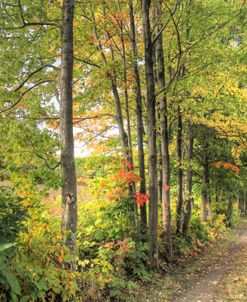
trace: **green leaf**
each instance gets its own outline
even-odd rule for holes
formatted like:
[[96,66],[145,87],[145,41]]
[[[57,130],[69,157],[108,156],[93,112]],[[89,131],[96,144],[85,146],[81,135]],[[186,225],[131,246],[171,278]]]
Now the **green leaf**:
[[10,286],[11,290],[14,294],[19,295],[21,294],[21,289],[18,279],[13,275],[7,272],[5,272],[4,275],[9,286]]
[[28,302],[30,298],[30,296],[28,295],[26,295],[22,297],[19,302]]
[[0,252],[1,252],[12,247],[16,245],[18,243],[8,243],[6,244],[0,244]]

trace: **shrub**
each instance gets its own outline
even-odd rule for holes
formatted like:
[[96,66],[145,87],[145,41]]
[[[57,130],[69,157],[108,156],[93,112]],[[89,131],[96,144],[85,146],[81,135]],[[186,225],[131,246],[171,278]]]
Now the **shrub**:
[[191,218],[189,235],[195,240],[199,240],[200,242],[205,243],[209,242],[210,238],[209,235],[208,226],[204,223],[202,221],[200,217],[198,216],[192,216]]
[[[146,257],[147,246],[146,244],[136,243],[131,238],[127,238],[117,241],[112,241],[100,246],[92,245],[93,253],[88,253],[90,257],[78,261],[81,272],[80,282],[81,282],[80,286],[87,297],[86,301],[102,301],[104,299],[110,298],[119,299],[132,291],[138,287],[136,281],[139,280],[145,281],[149,280],[149,274],[146,267],[147,255]],[[91,255],[95,255],[94,259]]]
[[1,301],[5,302],[10,301],[16,302],[20,300],[17,299],[21,292],[21,289],[20,284],[18,280],[12,272],[10,266],[11,261],[14,255],[14,251],[13,246],[14,248],[15,243],[10,243],[8,244],[0,244],[0,295]]
[[24,222],[27,218],[28,214],[27,213],[27,208],[23,204],[21,198],[14,195],[14,190],[10,188],[1,188],[0,191],[0,232],[1,236],[0,239],[0,243],[7,243],[14,242],[20,232],[25,230]]

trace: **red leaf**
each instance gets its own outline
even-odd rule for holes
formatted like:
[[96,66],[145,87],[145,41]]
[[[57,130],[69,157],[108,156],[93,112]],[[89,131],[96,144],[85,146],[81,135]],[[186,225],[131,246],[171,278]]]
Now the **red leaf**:
[[232,171],[238,173],[239,172],[239,168],[237,166],[233,165],[232,167]]
[[127,161],[124,161],[123,159],[122,163],[128,168],[131,169],[133,168],[133,164]]
[[170,189],[170,186],[166,184],[164,184],[163,187],[164,190],[167,191]]
[[136,192],[133,197],[135,198],[135,202],[141,206],[145,206],[143,205],[148,201],[149,197],[147,194],[143,194],[139,192]]

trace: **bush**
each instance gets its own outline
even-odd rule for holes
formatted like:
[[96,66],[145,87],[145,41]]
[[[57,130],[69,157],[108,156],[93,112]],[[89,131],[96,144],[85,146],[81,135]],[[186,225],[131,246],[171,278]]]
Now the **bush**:
[[[30,216],[20,229],[25,230],[25,232],[20,232],[18,238],[16,238],[16,246],[11,245],[6,251],[0,252],[0,276],[1,302],[16,301],[22,302],[33,301],[69,301],[75,297],[78,289],[75,281],[77,275],[66,269],[64,263],[69,262],[71,257],[68,250],[63,247],[62,236],[61,232],[60,219],[56,217],[52,217],[48,212],[45,207],[38,206],[29,209]],[[16,236],[16,232],[13,234]]]
[[192,216],[191,218],[189,235],[195,240],[199,240],[200,242],[205,243],[209,242],[210,239],[208,227],[205,223],[204,224],[199,216]]
[[13,246],[14,248],[15,243],[11,243],[9,244],[0,244],[0,295],[1,301],[5,302],[10,301],[16,302],[20,300],[17,299],[21,292],[21,289],[20,284],[18,280],[12,272],[10,266],[11,261],[14,255],[14,251]]
[[[81,272],[81,278],[80,276],[82,290],[87,297],[86,301],[101,301],[104,299],[119,299],[132,291],[138,287],[136,281],[140,280],[145,281],[149,280],[149,274],[146,267],[147,255],[146,257],[147,248],[147,244],[135,243],[130,237],[122,240],[109,242],[101,246],[94,245],[92,246],[93,252],[87,254],[91,256],[78,261]],[[94,259],[91,255],[95,255]],[[89,245],[85,248],[88,249]]]
[[0,235],[1,233],[0,242],[0,295],[1,301],[19,301],[18,298],[21,292],[21,287],[19,282],[14,273],[14,271],[11,265],[15,256],[16,249],[13,247],[17,244],[15,242],[20,232],[26,230],[24,224],[25,219],[27,219],[27,208],[24,207],[22,203],[22,199],[14,195],[14,190],[10,188],[0,188]]
[[14,196],[14,190],[10,188],[1,188],[0,191],[0,232],[1,236],[0,239],[0,243],[10,243],[15,241],[17,237],[20,232],[25,230],[24,222],[27,218],[28,214],[27,213],[28,209],[24,206],[20,197]]
[[190,242],[189,238],[187,238],[180,236],[173,236],[172,240],[173,246],[174,254],[179,256],[182,255],[186,254],[190,249],[191,242]]
[[214,240],[221,236],[225,233],[227,228],[225,222],[225,215],[223,214],[217,214],[219,215],[214,215],[212,220],[208,222],[209,230],[209,235],[211,240]]

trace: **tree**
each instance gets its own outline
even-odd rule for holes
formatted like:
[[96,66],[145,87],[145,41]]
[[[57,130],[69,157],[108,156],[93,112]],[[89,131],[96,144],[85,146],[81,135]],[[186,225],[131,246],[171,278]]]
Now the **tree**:
[[62,147],[61,152],[62,185],[62,204],[63,208],[62,221],[62,227],[65,233],[66,244],[70,249],[73,255],[73,259],[70,265],[71,270],[75,270],[76,266],[76,246],[77,224],[77,187],[74,154],[73,122],[73,97],[72,93],[73,69],[73,28],[74,6],[74,0],[63,0],[63,7],[62,32],[61,70],[61,86],[60,109],[60,120],[61,142]]
[[[143,117],[142,118],[143,110],[142,97],[139,68],[137,60],[138,54],[136,36],[135,15],[134,17],[133,1],[131,0],[129,2],[130,27],[130,32],[131,36],[130,39],[132,54],[132,59],[135,81],[135,88],[136,106],[137,134],[138,156],[139,172],[141,180],[140,181],[140,194],[146,194],[146,183],[145,166],[143,138],[144,134]],[[146,203],[140,208],[141,214],[141,231],[146,234],[147,224],[147,216]]]
[[[164,236],[163,238],[166,249],[166,257],[170,262],[172,258],[172,237],[171,220],[170,197],[170,176],[171,170],[170,166],[169,143],[168,116],[167,99],[165,73],[165,68],[163,42],[163,36],[161,32],[158,37],[156,43],[156,54],[157,76],[158,87],[160,91],[162,91],[161,95],[159,98],[159,105],[160,125],[161,155],[162,185],[162,207],[163,211],[162,215]],[[156,19],[160,23],[159,18],[162,11],[162,1],[159,2],[156,8],[157,13]],[[158,32],[159,32],[160,27],[159,25]]]
[[157,169],[157,157],[156,134],[156,109],[155,86],[154,78],[153,61],[152,41],[151,37],[150,14],[150,10],[151,0],[143,0],[142,3],[143,32],[144,42],[145,66],[146,88],[147,105],[148,127],[148,160],[149,188],[149,197],[150,195],[149,204],[149,238],[150,248],[149,252],[150,258],[150,263],[151,267],[158,267],[158,192]]

